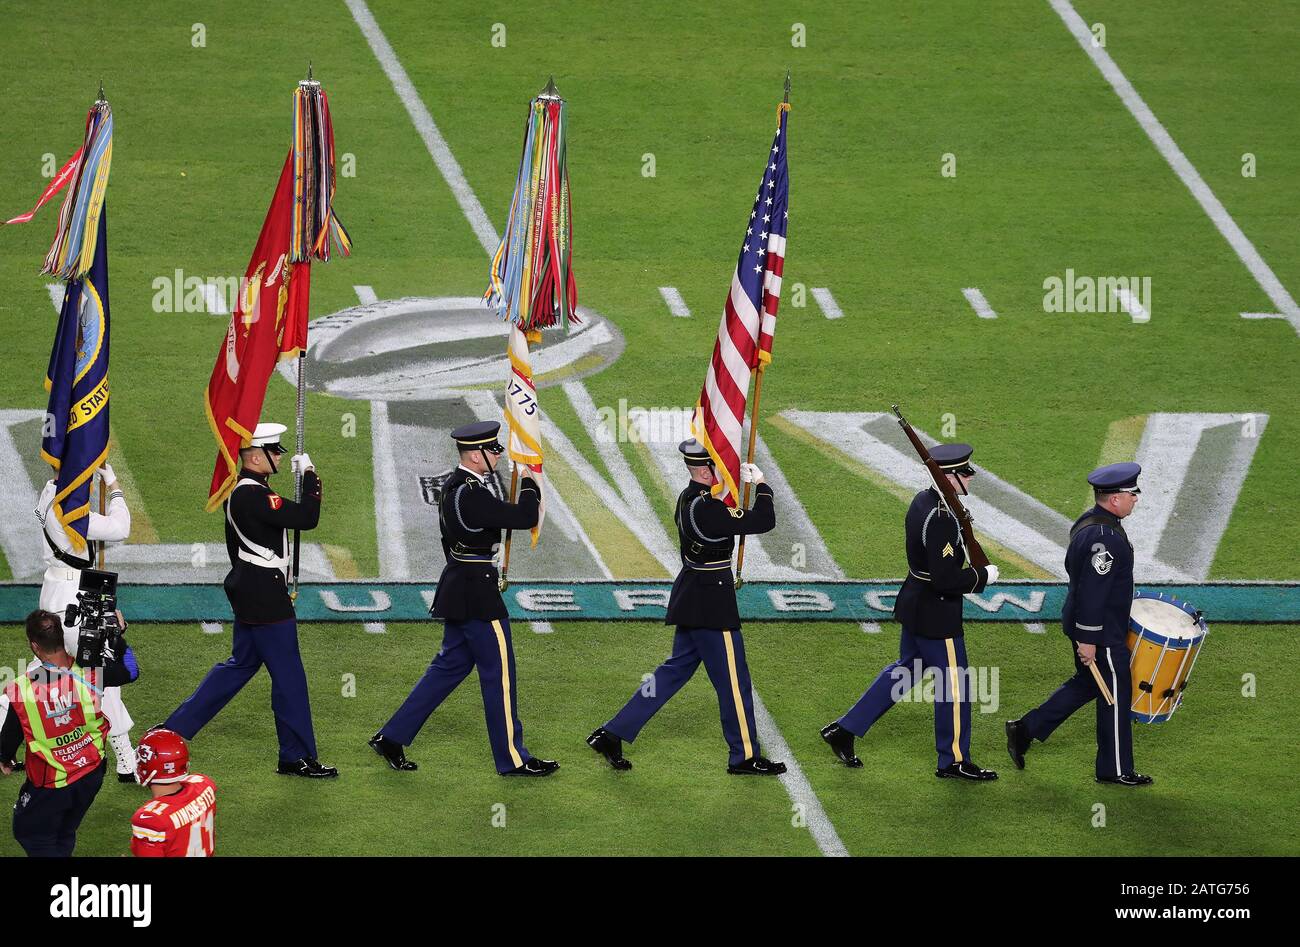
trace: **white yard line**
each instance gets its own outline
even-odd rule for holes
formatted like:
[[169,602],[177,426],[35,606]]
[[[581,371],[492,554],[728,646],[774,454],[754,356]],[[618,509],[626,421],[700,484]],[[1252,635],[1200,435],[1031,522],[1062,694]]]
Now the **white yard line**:
[[811,293],[827,319],[839,319],[844,317],[844,313],[834,298],[829,289],[825,288],[812,288]]
[[227,314],[228,310],[220,288],[215,283],[207,282],[202,286],[202,292],[207,312],[214,314]]
[[997,314],[991,307],[982,292],[977,288],[963,288],[962,293],[977,314],[982,319],[997,319]]
[[1128,289],[1116,289],[1115,295],[1118,302],[1125,311],[1130,314],[1133,323],[1148,323],[1151,317],[1150,313]]
[[201,631],[206,634],[221,634],[223,631],[223,625],[219,622],[201,622],[200,625]]
[[675,287],[669,286],[659,287],[659,292],[674,317],[688,318],[692,315],[681,294]]
[[61,312],[62,305],[67,286],[63,283],[51,283],[46,285],[54,309],[56,313]]
[[382,622],[373,621],[363,622],[363,629],[366,633],[373,634],[386,634],[386,625]]
[[876,622],[859,622],[860,628],[864,633],[873,634],[879,634],[882,630],[880,624]]
[[1300,335],[1300,308],[1262,257],[1116,64],[1104,47],[1095,44],[1092,32],[1068,0],[1049,0],[1050,4],[1084,51],[1092,60],[1157,149],[1204,210],[1280,313],[1291,323],[1296,332]]
[[[363,0],[344,0],[424,141],[436,166],[453,193],[466,218],[487,254],[492,255],[500,243],[500,239],[401,63]],[[753,696],[756,718],[761,740],[783,756],[789,771],[780,778],[793,802],[803,807],[807,824],[823,854],[845,856],[847,852],[771,717],[761,703],[755,690]],[[597,562],[606,576],[612,575],[596,552]],[[563,508],[563,499],[554,494],[548,500]],[[595,554],[595,547],[583,532],[582,539]],[[570,511],[570,516],[581,532],[581,526]]]
[[396,463],[387,402],[376,400],[370,402],[374,480],[374,500],[380,577],[390,580],[410,579],[410,570],[402,526],[399,488],[395,478]]
[[419,133],[435,164],[451,191],[473,231],[487,254],[493,255],[500,242],[500,236],[492,225],[428,110],[364,0],[344,0]]
[[370,305],[378,302],[378,297],[372,286],[367,285],[355,285],[353,288],[360,302],[364,305]]
[[826,856],[847,857],[848,853],[801,768],[759,696],[755,688],[752,697],[756,725],[761,745],[765,748],[768,758],[786,763],[787,772],[778,777],[793,804],[800,807],[807,827],[822,854]]

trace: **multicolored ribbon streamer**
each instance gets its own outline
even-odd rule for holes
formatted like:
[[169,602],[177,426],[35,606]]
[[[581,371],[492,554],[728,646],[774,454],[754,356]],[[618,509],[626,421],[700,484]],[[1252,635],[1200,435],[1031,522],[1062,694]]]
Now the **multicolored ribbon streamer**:
[[327,96],[316,82],[306,82],[299,85],[293,96],[294,127],[293,152],[294,183],[290,262],[302,262],[314,259],[328,262],[333,244],[345,257],[351,253],[351,239],[332,208],[336,182],[334,138]]
[[523,149],[508,221],[503,238],[492,259],[489,284],[483,299],[497,310],[501,318],[526,331],[576,323],[577,289],[572,270],[572,229],[568,172],[566,163],[567,125],[564,100],[544,92],[530,103]]
[[94,260],[101,213],[111,165],[113,121],[111,106],[101,99],[92,105],[87,116],[85,138],[76,167],[72,174],[70,187],[61,207],[55,235],[41,271],[67,281],[82,279],[90,269]]

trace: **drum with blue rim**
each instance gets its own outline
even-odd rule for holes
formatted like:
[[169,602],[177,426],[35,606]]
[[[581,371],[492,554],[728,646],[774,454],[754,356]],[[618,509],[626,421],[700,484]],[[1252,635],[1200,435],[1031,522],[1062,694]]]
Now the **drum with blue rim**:
[[1136,591],[1131,609],[1128,644],[1131,655],[1132,692],[1131,717],[1142,722],[1155,723],[1167,721],[1179,706],[1208,630],[1203,614],[1188,603],[1166,593]]

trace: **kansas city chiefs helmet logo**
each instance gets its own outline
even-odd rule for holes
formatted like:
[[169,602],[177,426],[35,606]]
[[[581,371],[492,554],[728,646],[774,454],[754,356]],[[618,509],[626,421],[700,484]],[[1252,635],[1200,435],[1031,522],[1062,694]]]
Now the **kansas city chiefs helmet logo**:
[[1093,546],[1093,555],[1091,559],[1091,563],[1093,568],[1098,575],[1104,575],[1108,574],[1112,567],[1113,561],[1113,557],[1102,543],[1098,543]]
[[143,744],[137,750],[137,761],[143,763],[149,763],[154,757],[154,751],[152,747],[147,744]]

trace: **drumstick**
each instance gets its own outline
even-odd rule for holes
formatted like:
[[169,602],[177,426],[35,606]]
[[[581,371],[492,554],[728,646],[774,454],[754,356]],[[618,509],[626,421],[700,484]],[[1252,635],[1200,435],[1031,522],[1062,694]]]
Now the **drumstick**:
[[1114,700],[1101,675],[1094,661],[1087,664],[1101,693],[1108,705],[1113,706]]

